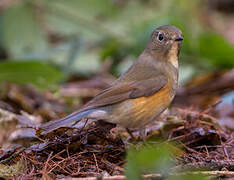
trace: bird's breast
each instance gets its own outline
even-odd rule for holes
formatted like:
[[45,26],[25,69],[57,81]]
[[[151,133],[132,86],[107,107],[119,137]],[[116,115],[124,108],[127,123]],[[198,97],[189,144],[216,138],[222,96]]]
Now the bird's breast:
[[171,102],[174,96],[174,94],[172,93],[169,85],[167,85],[153,95],[146,97],[142,97],[134,99],[129,99],[121,103],[117,104],[113,107],[112,116],[110,120],[114,123],[120,124],[121,126],[129,128],[139,128],[143,127],[150,122],[167,108]]

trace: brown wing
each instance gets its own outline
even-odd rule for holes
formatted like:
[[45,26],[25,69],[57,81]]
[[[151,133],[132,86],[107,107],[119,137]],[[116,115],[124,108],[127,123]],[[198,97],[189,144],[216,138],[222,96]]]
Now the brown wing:
[[117,103],[128,99],[131,99],[145,96],[146,97],[152,95],[158,91],[162,88],[167,84],[168,80],[166,76],[160,73],[157,73],[157,76],[153,76],[153,78],[149,79],[140,80],[136,82],[135,81],[114,83],[114,85],[107,89],[103,91],[95,97],[81,109],[78,111],[81,112],[90,109],[102,106],[104,106]]
[[115,84],[109,88],[103,91],[99,94],[92,100],[81,109],[64,118],[54,121],[52,121],[42,125],[40,128],[43,129],[43,134],[45,134],[51,131],[59,128],[65,125],[74,121],[77,122],[81,120],[81,118],[86,116],[85,112],[84,111],[102,106],[113,104],[129,99],[146,96],[149,96],[153,94],[162,88],[167,84],[167,80],[166,76],[162,75],[159,75],[154,78],[145,80],[142,80],[135,82],[134,81],[126,83],[120,82]]

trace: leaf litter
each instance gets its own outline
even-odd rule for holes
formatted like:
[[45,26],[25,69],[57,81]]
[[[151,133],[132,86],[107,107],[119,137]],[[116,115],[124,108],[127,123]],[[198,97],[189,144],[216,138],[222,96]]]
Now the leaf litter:
[[[41,130],[37,128],[41,123],[52,120],[57,119],[74,110],[77,104],[76,101],[68,101],[69,97],[62,95],[65,90],[68,91],[71,87],[74,96],[77,88],[78,96],[83,87],[86,91],[96,92],[101,90],[107,84],[100,84],[106,81],[85,80],[69,82],[69,84],[62,87],[63,91],[59,94],[48,92],[40,92],[30,85],[5,84],[1,90],[0,103],[0,112],[1,136],[4,137],[0,142],[1,147],[0,154],[0,169],[5,169],[10,166],[10,171],[0,171],[0,177],[7,178],[17,177],[20,179],[34,179],[40,177],[46,178],[81,177],[111,176],[124,174],[124,165],[126,162],[126,153],[129,146],[149,143],[153,143],[159,139],[164,139],[163,143],[177,142],[176,148],[180,148],[179,154],[173,159],[176,163],[172,170],[176,172],[195,169],[217,170],[234,171],[234,149],[233,145],[234,137],[233,129],[228,128],[228,123],[221,123],[226,119],[233,120],[234,109],[233,104],[223,105],[218,101],[225,93],[233,91],[233,87],[234,81],[233,76],[228,76],[229,71],[217,76],[213,74],[199,82],[185,86],[179,89],[178,95],[173,103],[173,107],[168,110],[154,122],[142,131],[134,131],[134,140],[127,132],[117,130],[114,124],[107,123],[100,121],[88,121],[83,128],[75,128],[71,126],[61,128],[52,132],[41,135]],[[79,99],[84,102],[92,97],[95,93],[87,93]],[[202,93],[198,90],[204,86],[209,83],[209,93]],[[216,82],[221,82],[216,87],[211,84]],[[227,113],[223,113],[226,108],[229,109]],[[96,82],[100,82],[99,86]],[[7,127],[7,131],[3,129]]]

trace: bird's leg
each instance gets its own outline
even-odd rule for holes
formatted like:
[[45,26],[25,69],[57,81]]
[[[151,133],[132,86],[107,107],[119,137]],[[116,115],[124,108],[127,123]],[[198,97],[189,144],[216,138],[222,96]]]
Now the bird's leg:
[[87,118],[85,118],[85,122],[80,131],[82,131],[85,127],[89,119]]
[[147,132],[148,134],[147,129],[143,128],[144,129],[139,130],[139,134],[141,138],[143,141],[144,142],[146,142],[147,136]]
[[[72,124],[71,127],[74,127],[81,130],[82,131],[85,127],[86,126],[89,119],[87,118],[83,118],[79,121],[77,121]],[[78,124],[79,122],[79,126]]]
[[134,141],[137,141],[136,137],[132,134],[132,131],[128,128],[126,128],[126,130],[131,137]]

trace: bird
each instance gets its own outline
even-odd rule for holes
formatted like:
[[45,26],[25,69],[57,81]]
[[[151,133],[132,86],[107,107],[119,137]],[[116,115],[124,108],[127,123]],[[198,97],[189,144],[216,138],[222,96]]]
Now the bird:
[[83,119],[92,120],[101,120],[121,126],[127,129],[140,129],[147,125],[160,115],[165,110],[169,107],[176,93],[176,90],[178,86],[178,70],[179,68],[178,63],[180,51],[183,39],[182,33],[180,29],[172,25],[163,25],[165,26],[160,26],[153,31],[147,44],[146,47],[136,61],[130,66],[128,70],[124,73],[108,87],[102,91],[80,109],[63,118],[42,124],[40,127],[44,132],[49,132],[65,126],[68,124],[72,123],[76,124]]

